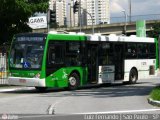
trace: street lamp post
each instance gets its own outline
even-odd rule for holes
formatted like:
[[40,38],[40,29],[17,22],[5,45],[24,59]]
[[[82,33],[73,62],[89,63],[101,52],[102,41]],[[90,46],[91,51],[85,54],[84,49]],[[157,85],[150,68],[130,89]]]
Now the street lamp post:
[[131,0],[129,0],[129,22],[131,22],[131,10],[132,12]]
[[[93,17],[91,13],[90,13],[86,10],[85,10],[81,7],[78,8],[83,10],[83,12],[86,12],[90,17],[92,21],[92,34],[94,34],[94,28],[93,21],[94,23],[93,18]],[[82,26],[80,25],[80,31],[81,33],[81,28]],[[80,22],[81,24],[81,16],[80,18]]]
[[73,13],[78,12],[79,16],[78,14],[79,19],[79,23],[80,31],[80,33],[82,28],[80,27],[82,27],[82,23],[81,10],[84,10],[82,11],[86,13],[91,17],[92,23],[92,34],[94,34],[94,30],[93,19],[93,15],[92,17],[91,13],[87,12],[86,10],[81,7],[81,0],[79,0],[79,5],[78,3],[79,7],[78,5],[78,11],[76,11],[77,5],[77,0],[73,8],[75,8],[75,12]]
[[[70,3],[68,3],[68,6],[70,6],[69,10],[70,12],[70,27],[75,26],[75,25],[74,12],[73,14],[72,9],[75,9],[73,8],[74,4],[74,0],[70,0]],[[74,20],[72,22],[72,17]]]
[[82,25],[81,14],[81,8],[82,10],[81,5],[81,0],[79,0],[79,12],[78,10],[79,16],[79,20],[80,32],[81,32]]
[[50,29],[49,20],[49,9],[47,9],[46,13],[47,11],[47,31],[48,33]]
[[91,17],[92,23],[92,34],[94,34],[94,29],[93,20],[93,16],[91,15],[92,14],[86,11],[85,12]]
[[70,8],[69,12],[70,10],[70,27],[72,27],[72,21],[71,20],[72,16],[71,13],[72,15],[71,10],[71,3],[68,3],[68,4]]
[[51,18],[50,13],[52,9],[53,11],[53,1],[49,0],[49,8],[48,6],[46,13],[47,11],[47,29],[48,31],[47,32],[51,31],[50,30],[50,16]]
[[125,10],[121,11],[123,12],[125,16],[125,20],[124,31],[125,36],[126,34],[127,27],[126,29],[127,25],[127,14]]

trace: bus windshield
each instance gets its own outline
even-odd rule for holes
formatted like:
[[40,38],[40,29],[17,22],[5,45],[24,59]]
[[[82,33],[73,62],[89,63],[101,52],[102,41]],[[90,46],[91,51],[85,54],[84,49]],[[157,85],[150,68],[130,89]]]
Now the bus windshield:
[[10,66],[11,68],[22,69],[20,68],[27,69],[40,69],[41,67],[43,55],[44,49],[44,42],[36,42],[36,43],[32,41],[28,42],[29,41],[22,41],[24,42],[20,41],[21,42],[17,41],[12,44],[12,46],[10,56]]

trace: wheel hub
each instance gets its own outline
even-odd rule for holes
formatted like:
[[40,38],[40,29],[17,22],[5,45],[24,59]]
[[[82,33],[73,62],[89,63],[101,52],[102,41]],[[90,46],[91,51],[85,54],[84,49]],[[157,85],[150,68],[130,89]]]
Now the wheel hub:
[[69,79],[70,85],[75,86],[76,84],[76,78],[74,77],[70,77]]

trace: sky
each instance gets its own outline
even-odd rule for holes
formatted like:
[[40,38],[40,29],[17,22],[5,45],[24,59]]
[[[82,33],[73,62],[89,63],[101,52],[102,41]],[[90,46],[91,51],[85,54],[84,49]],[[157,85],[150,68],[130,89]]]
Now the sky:
[[[136,15],[140,15],[155,14],[160,14],[160,0],[131,0],[131,6],[132,16]],[[111,17],[114,17],[123,16],[123,15],[122,11],[125,10],[128,15],[129,13],[129,0],[110,0],[110,7]]]

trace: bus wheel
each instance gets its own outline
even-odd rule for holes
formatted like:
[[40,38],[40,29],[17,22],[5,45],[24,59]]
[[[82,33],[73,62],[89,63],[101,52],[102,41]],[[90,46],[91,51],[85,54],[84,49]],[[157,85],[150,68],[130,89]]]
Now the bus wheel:
[[47,87],[35,87],[35,89],[41,92],[45,92],[47,89]]
[[69,77],[68,81],[69,80],[68,84],[69,83],[68,87],[70,90],[74,90],[78,88],[76,87],[78,87],[80,83],[80,79],[78,74],[76,73],[72,73]]
[[138,74],[136,70],[137,69],[131,69],[129,76],[129,83],[131,84],[135,84],[136,83],[138,78]]

